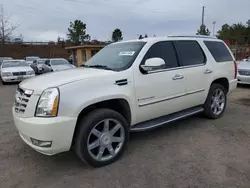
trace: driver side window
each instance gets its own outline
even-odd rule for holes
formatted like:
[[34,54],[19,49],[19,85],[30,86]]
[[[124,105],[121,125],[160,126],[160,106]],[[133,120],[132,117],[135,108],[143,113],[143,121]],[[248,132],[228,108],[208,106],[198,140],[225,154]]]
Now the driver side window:
[[163,42],[158,42],[152,45],[148,51],[143,59],[142,64],[143,65],[147,59],[154,58],[161,58],[165,61],[165,65],[163,68],[163,69],[174,68],[179,66],[178,63],[177,54],[176,52],[172,41],[161,41]]

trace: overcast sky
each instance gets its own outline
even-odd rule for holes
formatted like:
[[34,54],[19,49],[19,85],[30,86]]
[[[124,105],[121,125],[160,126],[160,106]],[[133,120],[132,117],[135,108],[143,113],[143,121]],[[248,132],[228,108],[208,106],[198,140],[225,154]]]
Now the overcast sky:
[[245,23],[250,17],[250,0],[241,0],[237,1],[233,0],[0,0],[0,4],[3,4],[5,15],[10,16],[13,23],[20,23],[20,27],[13,33],[17,36],[22,33],[25,41],[29,40],[38,41],[47,41],[52,40],[56,41],[58,36],[66,37],[67,29],[69,26],[69,22],[78,18],[87,24],[87,33],[90,34],[92,39],[106,40],[110,40],[112,32],[116,27],[122,30],[124,39],[130,39],[137,38],[139,34],[148,34],[148,36],[162,36],[172,34],[195,34],[201,23],[201,14],[202,6],[205,6],[205,23],[212,33],[212,22],[216,20],[216,30],[219,30],[222,24],[227,23],[231,24],[240,22]]

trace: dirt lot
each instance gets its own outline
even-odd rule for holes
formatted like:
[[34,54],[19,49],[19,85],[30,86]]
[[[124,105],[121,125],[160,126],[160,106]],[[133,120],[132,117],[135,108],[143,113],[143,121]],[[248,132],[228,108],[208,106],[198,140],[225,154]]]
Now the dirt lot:
[[12,121],[11,108],[16,85],[4,86],[0,85],[0,187],[4,188],[13,187],[20,187],[24,188],[37,187],[57,187],[61,188],[76,187],[99,187],[103,188],[110,187],[138,187],[143,188],[164,187],[176,187],[180,188],[193,187],[221,187],[225,188],[246,187],[250,187],[250,87],[243,87],[239,88],[230,96],[228,106],[224,116],[220,119],[216,120],[209,120],[196,116],[172,124],[149,132],[139,133],[132,134],[130,144],[124,155],[120,160],[113,164],[99,169],[94,169],[82,163],[75,157],[73,153],[66,153],[51,157],[45,156],[36,152],[25,144],[19,137]]

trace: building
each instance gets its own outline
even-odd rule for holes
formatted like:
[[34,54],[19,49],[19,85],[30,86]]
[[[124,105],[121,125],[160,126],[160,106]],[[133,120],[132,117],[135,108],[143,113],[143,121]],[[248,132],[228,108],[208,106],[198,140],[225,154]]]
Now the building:
[[76,46],[66,47],[65,49],[69,51],[70,51],[71,54],[70,59],[72,60],[72,64],[73,64],[78,67],[83,64],[93,56],[101,49],[107,44],[84,44],[86,45]]

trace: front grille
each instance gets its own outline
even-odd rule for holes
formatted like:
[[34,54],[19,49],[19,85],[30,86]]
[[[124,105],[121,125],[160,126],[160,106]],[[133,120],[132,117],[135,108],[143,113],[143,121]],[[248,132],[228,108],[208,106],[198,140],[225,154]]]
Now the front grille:
[[29,101],[29,98],[32,96],[24,93],[26,92],[22,89],[18,87],[16,92],[14,105],[15,109],[15,112],[18,113],[22,114],[24,113],[26,108]]
[[250,70],[238,70],[238,73],[241,75],[250,76]]
[[26,72],[13,72],[13,74],[12,72],[13,76],[21,76],[26,75]]

